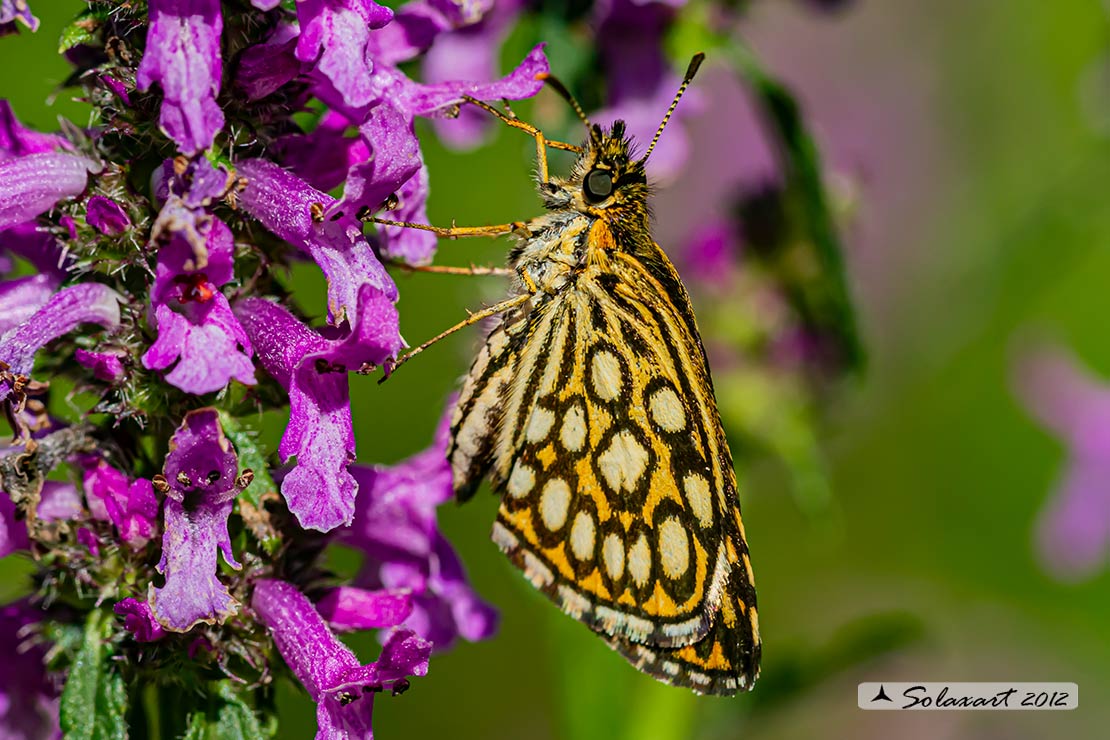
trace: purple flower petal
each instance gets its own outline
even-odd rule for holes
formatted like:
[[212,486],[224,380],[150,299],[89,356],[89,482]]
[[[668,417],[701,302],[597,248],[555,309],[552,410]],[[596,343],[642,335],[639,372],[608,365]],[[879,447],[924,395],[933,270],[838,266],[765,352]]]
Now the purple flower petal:
[[397,296],[396,287],[374,254],[358,223],[348,215],[335,219],[328,217],[318,221],[312,216],[314,204],[328,211],[336,200],[313,188],[296,176],[265,160],[256,159],[240,163],[237,171],[249,181],[239,198],[243,209],[256,218],[271,232],[309,254],[321,268],[328,280],[330,322],[337,325],[357,310],[360,287],[367,285],[375,287],[392,300]]
[[484,101],[505,99],[518,100],[534,96],[545,84],[537,76],[550,71],[549,63],[543,51],[545,45],[541,43],[534,48],[511,73],[499,80],[491,82],[483,82],[454,79],[433,84],[422,84],[404,80],[395,80],[399,100],[394,104],[413,115],[426,116],[444,115],[457,105],[461,104],[465,95]]
[[137,642],[153,642],[161,639],[166,635],[165,631],[157,621],[148,603],[131,597],[118,601],[113,607],[113,611],[124,619],[124,625]]
[[450,647],[458,636],[474,641],[490,637],[497,628],[497,611],[477,596],[467,582],[461,562],[436,525],[436,508],[453,497],[452,471],[445,455],[449,425],[447,417],[441,421],[433,446],[394,466],[351,467],[360,489],[354,525],[343,534],[346,541],[366,553],[367,559],[358,578],[358,584],[373,588],[408,589],[413,592],[414,613],[403,623],[442,650]]
[[17,740],[61,737],[58,721],[57,693],[52,682],[48,678],[45,664],[46,646],[34,638],[26,628],[44,619],[44,613],[23,600],[0,608],[0,664],[3,668],[3,675],[0,679],[0,737]]
[[237,483],[238,459],[218,420],[218,414],[213,408],[203,408],[189,413],[170,441],[170,451],[166,458],[164,473],[170,485],[168,496],[179,501],[199,496],[205,500],[220,503],[232,500],[238,493]]
[[248,100],[255,101],[275,93],[299,75],[302,70],[302,64],[296,57],[294,51],[297,44],[299,33],[297,26],[282,22],[265,42],[247,48],[240,56],[235,82],[246,93]]
[[120,235],[131,226],[131,220],[121,206],[111,199],[98,195],[90,198],[87,205],[86,222],[102,233],[108,235]]
[[79,543],[84,545],[89,552],[94,558],[99,557],[100,551],[100,544],[96,535],[88,527],[80,527],[77,531],[76,538]]
[[[104,285],[93,283],[70,286],[56,294],[27,320],[0,336],[0,362],[5,363],[12,374],[29,376],[33,367],[35,353],[45,344],[71,331],[83,323],[96,323],[109,329],[118,328],[120,321],[119,294]],[[0,400],[7,398],[12,389],[9,381],[0,381]]]
[[256,583],[251,605],[259,619],[268,628],[281,655],[318,707],[317,716],[318,726],[317,739],[372,738],[371,720],[374,690],[386,689],[410,675],[425,676],[431,647],[411,632],[399,630],[390,635],[377,662],[362,666],[352,651],[338,640],[309,600],[291,584],[274,580],[261,580]]
[[311,133],[284,137],[276,143],[282,163],[317,190],[326,191],[336,188],[347,178],[348,170],[355,165],[368,159],[371,153],[365,141],[358,137],[349,137],[344,134],[351,125],[347,117],[330,110]]
[[166,576],[163,588],[150,587],[148,598],[157,621],[168,631],[185,632],[199,622],[220,623],[237,611],[238,603],[217,577],[217,552],[233,567],[240,568],[233,555],[227,525],[239,489],[236,484],[237,458],[219,423],[215,409],[206,408],[190,412],[171,440],[165,467],[165,477],[170,486],[164,508],[162,557],[157,570]]
[[83,514],[84,510],[79,492],[72,484],[53,481],[46,481],[41,492],[41,497],[37,509],[37,513],[40,519],[47,521],[68,521],[80,518]]
[[125,371],[120,355],[112,352],[97,352],[81,349],[77,349],[75,353],[75,360],[84,367],[93,371],[94,377],[105,382],[114,383],[122,379]]
[[421,170],[423,165],[418,141],[413,128],[413,118],[391,104],[383,102],[371,111],[368,119],[358,128],[371,154],[367,160],[350,167],[342,201],[333,210],[347,213],[356,213],[365,207],[377,211],[386,199]]
[[355,451],[349,399],[347,372],[367,362],[379,365],[398,352],[397,316],[391,300],[367,284],[362,289],[353,328],[347,331],[332,331],[330,339],[310,329],[282,307],[264,299],[246,298],[235,307],[236,314],[253,342],[263,367],[289,392],[291,418],[278,448],[283,462],[296,455],[298,465],[283,478],[281,492],[302,527],[324,531],[351,522],[357,485],[347,470]]
[[169,497],[165,502],[162,540],[163,554],[157,570],[166,576],[165,587],[155,588],[152,584],[148,597],[157,620],[168,631],[185,632],[198,623],[220,623],[237,612],[238,604],[217,577],[217,552],[224,552],[226,562],[234,566],[235,562],[226,556],[232,550],[226,524],[234,503],[201,503],[191,509]]
[[393,19],[393,11],[370,0],[301,0],[297,6],[301,29],[295,52],[297,59],[307,63],[318,60],[316,65],[320,72],[327,77],[348,105],[355,108],[367,105],[375,100],[376,92],[371,82],[372,63],[366,52],[371,30],[383,27]]
[[[416,265],[425,264],[431,261],[436,249],[438,240],[434,233],[417,229],[384,225],[379,228],[379,249],[382,254]],[[398,191],[399,206],[388,214],[391,220],[404,221],[416,223],[427,223],[426,203],[429,192],[429,175],[426,167],[422,166],[415,175],[406,181]]]
[[160,250],[155,281],[151,295],[159,337],[142,358],[143,366],[160,371],[175,365],[165,376],[167,382],[187,392],[199,395],[223,389],[233,378],[247,385],[255,383],[251,343],[232,312],[226,297],[217,288],[233,278],[233,248],[231,231],[221,220],[210,217],[192,220],[194,232],[205,244],[199,253],[180,224],[188,222],[197,212],[182,205],[184,201],[170,199],[162,213],[181,207],[181,217],[173,216],[175,224],[166,228],[180,228]]
[[56,284],[60,284],[66,275],[64,252],[56,236],[39,227],[34,221],[15,225],[0,231],[0,252],[7,251],[30,262],[39,272],[47,274]]
[[348,586],[341,586],[330,590],[316,605],[317,610],[333,629],[343,632],[348,631],[392,627],[399,625],[411,614],[413,607],[410,594],[405,591],[374,591]]
[[95,165],[85,158],[70,154],[45,152],[32,154],[0,162],[0,230],[28,221],[49,210],[60,200],[78,195],[85,189],[89,172]]
[[30,543],[25,522],[16,518],[17,509],[6,492],[0,491],[0,557],[4,557],[15,551],[29,549]]
[[135,549],[143,548],[156,534],[158,527],[159,502],[150,480],[140,478],[130,483],[126,476],[100,459],[92,459],[84,463],[83,485],[90,512],[94,518],[110,522],[116,527],[123,542]]
[[0,282],[0,336],[26,321],[50,299],[57,287],[57,281],[46,275],[39,274],[9,281]]
[[[0,160],[43,152],[52,152],[58,149],[69,149],[70,145],[65,139],[57,135],[41,133],[24,127],[17,119],[8,101],[0,99]],[[0,23],[5,22],[3,8],[15,0],[0,0]]]
[[207,149],[223,126],[224,116],[215,99],[219,91],[221,74],[220,39],[223,26],[219,0],[149,0],[150,27],[146,42],[146,50],[136,74],[136,85],[141,90],[147,90],[155,81],[161,85],[164,96],[160,119],[161,130],[175,142],[183,153],[190,154]]

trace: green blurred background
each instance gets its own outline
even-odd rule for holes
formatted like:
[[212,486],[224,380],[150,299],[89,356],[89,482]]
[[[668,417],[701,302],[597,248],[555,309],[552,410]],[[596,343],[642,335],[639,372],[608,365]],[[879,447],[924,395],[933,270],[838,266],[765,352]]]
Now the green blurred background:
[[[1110,574],[1069,586],[1049,579],[1033,556],[1031,527],[1064,462],[1064,449],[1025,415],[1010,389],[1015,345],[1026,334],[1049,335],[1072,347],[1094,368],[1110,375],[1107,282],[1110,271],[1110,209],[1105,206],[1110,158],[1110,25],[1096,0],[969,2],[965,0],[861,0],[834,19],[815,15],[786,0],[764,0],[752,11],[745,34],[768,68],[786,80],[801,99],[834,174],[849,184],[855,213],[846,231],[847,259],[870,358],[867,374],[843,393],[824,432],[835,504],[823,520],[802,515],[781,468],[771,462],[742,471],[744,515],[758,581],[765,660],[755,693],[731,699],[700,698],[640,676],[588,632],[536,594],[487,539],[497,502],[489,495],[441,511],[441,526],[459,549],[479,592],[502,609],[503,626],[496,639],[435,656],[428,675],[402,697],[379,697],[374,721],[380,738],[889,738],[975,738],[1106,737],[1110,710]],[[472,331],[445,341],[380,387],[373,379],[353,377],[359,459],[392,463],[427,445],[446,398],[467,366],[478,337]],[[517,132],[501,131],[489,146],[468,154],[449,153],[424,136],[433,185],[431,222],[487,223],[526,218],[540,211],[530,183],[533,149]],[[855,708],[858,681],[1075,681],[1081,686],[1081,708],[1067,713],[866,713]],[[45,96],[68,72],[55,52],[58,32],[84,2],[35,3],[42,29],[0,41],[0,93],[27,124],[54,131],[60,114],[84,123],[88,111],[64,92]],[[661,241],[676,240],[704,213],[689,205],[721,147],[738,146],[746,132],[708,95],[691,126],[695,165],[656,197]],[[414,345],[501,292],[497,279],[400,274],[402,333]],[[310,737],[315,725],[312,706],[289,684],[279,689],[284,738]],[[506,242],[444,242],[443,262],[499,264]],[[304,306],[323,313],[323,279],[308,267],[298,271]],[[5,562],[3,596],[19,592],[21,567]],[[373,658],[376,643],[369,637],[353,641],[362,658]],[[354,571],[353,555],[337,553],[336,568]],[[275,442],[285,421],[275,419],[269,432]]]

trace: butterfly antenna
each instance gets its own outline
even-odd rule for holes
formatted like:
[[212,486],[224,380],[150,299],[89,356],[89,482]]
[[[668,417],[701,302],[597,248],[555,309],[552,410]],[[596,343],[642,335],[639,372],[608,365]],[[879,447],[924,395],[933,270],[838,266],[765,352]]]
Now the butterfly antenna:
[[684,93],[695,76],[705,57],[704,53],[699,52],[693,56],[689,64],[681,84],[674,98],[650,144],[645,155],[641,161],[646,161],[652,152],[660,138],[663,131]]
[[581,121],[584,123],[587,129],[591,129],[592,125],[579,103],[565,85],[556,77],[546,72],[542,72],[536,75],[536,79],[542,81],[551,87],[562,97],[567,101]]

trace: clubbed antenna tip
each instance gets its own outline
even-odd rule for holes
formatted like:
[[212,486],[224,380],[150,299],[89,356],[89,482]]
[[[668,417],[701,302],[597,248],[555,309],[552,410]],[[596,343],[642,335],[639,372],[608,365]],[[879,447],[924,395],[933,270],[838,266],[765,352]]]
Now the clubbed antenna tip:
[[665,127],[684,93],[699,69],[705,58],[705,53],[699,52],[693,56],[688,66],[687,70],[676,94],[645,154],[641,161],[646,162],[656,145]]

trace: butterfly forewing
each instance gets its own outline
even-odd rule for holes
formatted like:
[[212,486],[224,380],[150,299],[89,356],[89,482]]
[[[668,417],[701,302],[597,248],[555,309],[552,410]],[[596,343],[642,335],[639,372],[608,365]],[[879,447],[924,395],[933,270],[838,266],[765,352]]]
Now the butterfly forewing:
[[487,472],[502,498],[493,539],[544,593],[571,615],[611,638],[613,646],[651,675],[703,691],[734,692],[743,676],[750,678],[758,638],[753,630],[754,598],[738,516],[735,478],[713,397],[705,358],[685,293],[668,261],[656,246],[654,255],[606,255],[577,274],[572,289],[538,297],[531,309],[509,317],[491,334],[467,378],[457,413],[452,457],[460,490],[469,490]]

